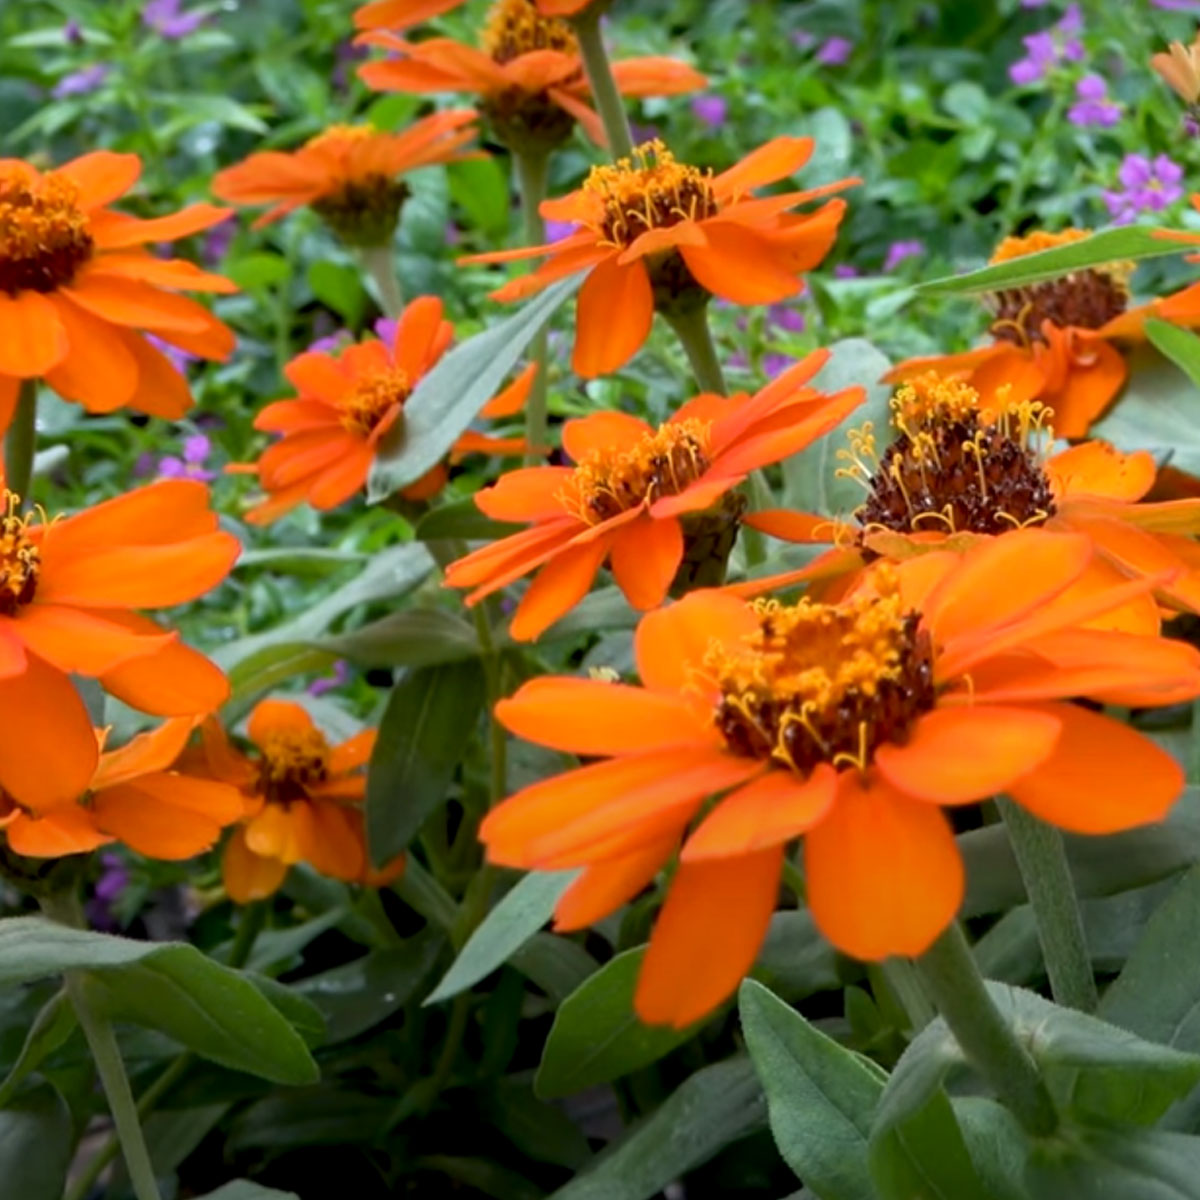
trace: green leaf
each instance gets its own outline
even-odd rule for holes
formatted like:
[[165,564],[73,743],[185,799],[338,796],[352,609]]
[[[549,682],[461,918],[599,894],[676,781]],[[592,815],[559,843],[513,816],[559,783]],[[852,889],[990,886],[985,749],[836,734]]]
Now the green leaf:
[[878,1077],[859,1057],[830,1039],[758,983],[746,979],[739,990],[739,1010],[747,1045],[767,1098],[771,1129],[780,1154],[793,1170],[825,1200],[877,1200],[868,1169],[868,1138],[873,1114],[883,1087]]
[[694,1035],[697,1025],[680,1031],[666,1026],[646,1026],[633,1011],[633,998],[645,947],[620,953],[598,971],[561,1004],[545,1044],[534,1085],[537,1095],[544,1098],[561,1097],[620,1077],[661,1058]]
[[214,1191],[196,1199],[199,1200],[300,1200],[296,1193],[284,1192],[244,1180],[238,1180],[226,1184]]
[[450,197],[469,216],[472,229],[482,236],[495,241],[503,238],[508,231],[511,209],[509,184],[496,158],[487,157],[450,163],[446,168]]
[[871,420],[879,436],[885,435],[890,419],[889,403],[893,387],[880,381],[891,365],[890,360],[867,339],[849,338],[831,344],[831,358],[813,380],[811,385],[830,393],[853,386],[862,386],[866,391],[866,400],[837,426],[802,452],[784,460],[782,467],[784,482],[783,504],[787,507],[811,513],[847,517],[864,498],[863,489],[852,480],[836,476],[835,471],[841,465],[836,454],[848,446],[847,432]]
[[541,1200],[544,1195],[543,1189],[511,1170],[487,1159],[445,1155],[425,1155],[413,1160],[413,1168],[435,1172],[460,1184],[464,1184],[469,1191],[499,1200]]
[[16,917],[0,921],[0,985],[20,983],[69,970],[85,970],[89,997],[109,1017],[161,1031],[201,1055],[231,1068],[247,1071],[279,1083],[300,1084],[317,1079],[319,1072],[301,1038],[252,982],[238,972],[210,960],[189,944],[149,943],[72,929],[38,917]]
[[917,286],[918,293],[971,294],[1016,287],[1059,277],[1080,270],[1126,260],[1137,260],[1183,253],[1188,249],[1186,245],[1154,236],[1158,228],[1146,226],[1129,226],[1105,230],[1075,242],[1013,259],[963,274],[932,280]]
[[323,1045],[327,1039],[327,1029],[321,1010],[294,987],[286,985],[271,977],[247,970],[243,974],[282,1015],[310,1048]]
[[59,990],[41,1009],[30,1027],[18,1057],[0,1086],[0,1109],[7,1104],[21,1082],[51,1054],[65,1043],[77,1026],[74,1011],[64,991]]
[[406,847],[427,817],[441,804],[469,745],[485,704],[486,692],[481,662],[475,659],[417,668],[404,675],[394,686],[381,721],[379,734],[369,765],[366,794],[366,829],[372,862],[381,867]]
[[74,1132],[70,1109],[54,1087],[42,1085],[21,1095],[0,1111],[0,1177],[3,1181],[4,1194],[16,1200],[58,1200],[63,1191],[74,1148]]
[[975,1169],[996,1200],[1030,1200],[1023,1179],[1030,1150],[1029,1140],[1016,1118],[1003,1104],[985,1097],[961,1097],[953,1101],[954,1112],[965,1144]]
[[806,908],[801,910],[778,912],[771,917],[767,934],[754,967],[754,976],[766,984],[772,992],[787,1001],[795,1002],[822,991],[835,990],[843,986],[838,953],[816,927],[810,912]]
[[290,277],[292,269],[284,255],[261,251],[231,260],[224,268],[226,274],[242,289],[248,292],[264,291],[282,283]]
[[1108,1127],[1087,1131],[1073,1130],[1071,1138],[1034,1146],[1026,1178],[1030,1200],[1200,1200],[1200,1138],[1155,1130],[1128,1130]]
[[316,299],[339,315],[348,327],[356,329],[362,320],[368,298],[363,288],[359,271],[351,266],[320,258],[310,264],[307,274],[307,281]]
[[490,974],[521,949],[550,918],[559,899],[575,879],[577,871],[531,872],[521,879],[488,915],[471,936],[446,975],[425,1001],[426,1005],[440,1002],[470,988]]
[[522,529],[523,525],[493,520],[480,511],[473,498],[442,505],[426,514],[416,525],[413,535],[420,541],[425,542],[448,539],[477,540],[492,540],[502,538]]
[[587,1138],[561,1107],[538,1100],[528,1083],[509,1078],[499,1080],[483,1099],[484,1114],[502,1135],[525,1156],[539,1162],[547,1162],[575,1171],[591,1157]]
[[660,1107],[636,1125],[591,1166],[553,1194],[550,1200],[649,1200],[682,1175],[706,1162],[724,1147],[766,1126],[766,1103],[753,1067],[747,1058],[737,1057],[705,1067],[691,1075]]
[[404,419],[384,438],[368,479],[368,503],[378,502],[421,477],[440,461],[458,437],[500,387],[527,347],[558,309],[581,285],[582,273],[553,284],[514,313],[449,351],[431,372],[423,377],[404,406]]
[[563,1002],[581,986],[598,968],[596,961],[577,943],[567,938],[546,932],[538,932],[509,958],[509,963],[543,990],[557,1005]]
[[322,638],[319,645],[330,653],[370,666],[397,666],[424,667],[476,657],[480,653],[476,630],[456,614],[443,609],[429,608],[412,608],[393,613],[346,634]]
[[1146,319],[1144,326],[1145,332],[1150,342],[1184,372],[1194,386],[1200,387],[1200,337],[1190,331],[1160,319]]

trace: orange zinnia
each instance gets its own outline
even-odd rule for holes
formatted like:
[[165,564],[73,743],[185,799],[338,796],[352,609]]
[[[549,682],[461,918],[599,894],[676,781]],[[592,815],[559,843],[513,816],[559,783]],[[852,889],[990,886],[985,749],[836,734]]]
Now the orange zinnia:
[[617,583],[633,607],[646,610],[662,603],[684,560],[687,537],[695,523],[723,523],[734,534],[741,509],[740,498],[728,495],[750,472],[794,454],[836,425],[864,396],[858,387],[828,396],[805,385],[829,357],[819,350],[785,372],[753,397],[699,394],[656,430],[635,416],[607,411],[565,423],[562,442],[575,467],[542,466],[512,471],[474,497],[480,510],[496,520],[532,523],[530,528],[475,551],[446,569],[447,585],[474,589],[466,598],[470,606],[540,566],[541,570],[517,608],[510,632],[519,640],[533,639],[586,595],[600,566],[607,560]]
[[554,243],[469,257],[462,262],[501,262],[537,256],[549,256],[533,273],[516,278],[492,295],[504,301],[526,298],[559,278],[582,271],[589,272],[579,295],[573,368],[587,378],[614,371],[630,359],[647,339],[656,307],[667,316],[701,307],[714,294],[739,305],[776,302],[803,289],[802,272],[818,265],[833,244],[846,204],[834,199],[807,215],[789,212],[798,205],[859,182],[849,178],[812,190],[754,198],[752,190],[792,175],[812,156],[812,138],[780,137],[764,145],[718,176],[678,162],[660,141],[649,142],[635,150],[635,159],[593,169],[581,189],[540,206],[544,217],[578,223],[578,231]]
[[364,768],[375,744],[376,730],[365,730],[337,746],[331,746],[304,708],[293,702],[270,699],[259,702],[249,717],[247,734],[258,753],[251,758],[233,747],[217,720],[210,718],[202,727],[204,759],[209,775],[238,787],[246,802],[245,823],[235,830],[224,852],[223,875],[227,894],[238,904],[271,896],[281,885],[291,865],[303,860],[332,878],[378,886],[395,878],[403,868],[402,856],[382,871],[372,871],[367,857],[361,807],[366,787]]
[[1122,603],[1147,583],[1139,580],[1070,601],[1065,594],[1086,568],[1093,548],[1086,537],[1027,530],[976,546],[964,557],[942,552],[874,568],[840,604],[746,602],[722,592],[700,591],[641,620],[634,650],[642,687],[575,677],[535,678],[495,708],[497,717],[512,733],[555,750],[604,759],[526,788],[487,815],[480,830],[490,862],[520,868],[584,870],[556,906],[556,928],[573,931],[603,918],[633,897],[683,848],[642,967],[634,1004],[643,1021],[685,1027],[722,1003],[752,966],[775,907],[785,843],[804,834],[806,895],[817,925],[836,947],[862,960],[922,954],[955,917],[963,895],[964,871],[951,827],[938,808],[968,804],[1004,792],[1045,821],[1080,834],[1113,832],[1161,819],[1184,788],[1183,771],[1168,753],[1124,724],[1064,700],[1083,694],[1118,704],[1166,704],[1200,694],[1200,653],[1178,642],[1077,628],[1079,622]]
[[[403,405],[418,382],[437,362],[452,341],[454,327],[444,319],[441,299],[425,296],[412,301],[397,320],[390,343],[371,337],[335,353],[308,351],[285,365],[284,373],[300,395],[266,405],[254,422],[256,429],[284,435],[253,464],[234,464],[229,471],[255,474],[270,496],[246,515],[251,524],[268,524],[305,501],[320,510],[333,509],[364,487],[381,438],[403,417]],[[451,462],[469,453],[520,455],[527,449],[525,439],[493,437],[470,429],[457,440],[451,452]],[[509,386],[485,405],[480,415],[492,418],[511,416],[523,408],[537,367],[531,363]],[[447,479],[447,469],[441,463],[401,493],[408,500],[423,500],[437,493]]]
[[142,168],[137,155],[95,151],[45,173],[18,159],[0,159],[0,434],[9,426],[22,380],[42,378],[63,398],[82,404],[88,411],[106,413],[125,406],[153,415],[178,419],[192,402],[185,378],[139,330],[204,359],[226,359],[235,345],[232,332],[203,307],[177,291],[235,292],[233,283],[179,259],[164,259],[148,252],[145,244],[168,242],[203,230],[226,218],[230,210],[197,204],[167,216],[142,221],[107,207],[136,183]]
[[463,158],[462,149],[476,136],[475,111],[468,109],[436,113],[417,121],[403,133],[385,133],[368,126],[335,125],[314,137],[294,152],[261,151],[215,175],[212,192],[224,200],[241,205],[272,205],[253,225],[257,229],[303,206],[311,206],[340,238],[353,245],[379,245],[392,237],[408,187],[397,177],[418,168]]
[[[1131,309],[1127,281],[1134,263],[1118,263],[1076,271],[1063,277],[995,292],[991,298],[995,314],[991,344],[959,354],[917,358],[899,364],[884,377],[890,381],[904,381],[931,369],[961,377],[978,390],[985,403],[994,400],[998,388],[1008,384],[1013,402],[1040,400],[1054,410],[1058,435],[1067,438],[1081,438],[1115,398],[1128,377],[1127,363],[1116,343],[1142,340],[1146,318],[1158,317],[1184,325],[1200,323],[1200,285]],[[1038,232],[1025,237],[1006,237],[989,261],[997,263],[1087,238],[1087,231],[1070,229],[1057,234]]]
[[95,771],[77,802],[63,804],[42,813],[27,810],[0,790],[0,827],[12,851],[29,857],[54,857],[87,852],[116,839],[148,858],[179,861],[200,854],[214,844],[222,829],[244,815],[242,795],[234,786],[172,770],[196,723],[194,718],[175,718],[113,751],[103,751],[106,731],[96,730],[96,740],[101,750]]
[[[1191,535],[1200,530],[1200,499],[1139,503],[1155,483],[1156,465],[1148,451],[1123,454],[1106,442],[1093,439],[1047,457],[1044,446],[1053,442],[1052,413],[1037,401],[1007,402],[1002,387],[990,408],[968,384],[929,373],[900,388],[891,403],[896,436],[878,453],[870,425],[850,434],[851,450],[838,453],[851,464],[841,472],[860,482],[868,495],[850,523],[820,515],[774,509],[746,516],[746,524],[788,541],[835,543],[835,548],[804,569],[738,586],[741,594],[827,578],[858,568],[875,557],[903,558],[935,548],[964,549],[980,537],[1008,535],[1030,525],[1088,535],[1098,550],[1083,586],[1107,586],[1127,576],[1155,577],[1159,601],[1171,609],[1200,612],[1200,547]],[[1131,632],[1156,633],[1160,624],[1158,606],[1148,594],[1102,620]]]
[[135,611],[191,602],[226,578],[241,547],[231,534],[219,531],[203,483],[174,479],[144,487],[66,518],[40,522],[19,513],[15,497],[0,485],[0,739],[0,787],[21,805],[39,811],[78,800],[96,771],[98,755],[92,720],[69,675],[95,678],[108,693],[142,711],[168,717],[209,713],[228,697],[228,682],[214,664]]
[[[492,6],[478,49],[447,38],[433,38],[415,44],[388,32],[365,33],[358,41],[380,47],[398,56],[360,66],[358,76],[373,90],[416,93],[467,92],[480,96],[480,107],[499,140],[511,149],[545,153],[567,139],[577,120],[596,143],[607,144],[601,119],[588,103],[590,92],[576,38],[569,24],[541,12],[531,0],[500,0]],[[681,62],[666,57],[645,57],[613,63],[612,75],[618,89],[626,96],[672,95],[704,87],[707,78]]]
[[[354,14],[355,26],[360,29],[389,29],[402,30],[433,19],[462,5],[465,0],[373,0],[357,9]],[[587,7],[593,0],[534,0],[538,12],[545,16],[565,17],[577,14]]]

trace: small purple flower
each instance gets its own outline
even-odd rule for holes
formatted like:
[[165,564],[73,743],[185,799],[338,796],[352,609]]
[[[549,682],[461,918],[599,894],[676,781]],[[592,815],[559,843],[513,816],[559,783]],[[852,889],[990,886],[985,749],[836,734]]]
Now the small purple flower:
[[226,220],[213,228],[205,235],[202,245],[202,255],[205,261],[210,264],[219,263],[224,257],[235,237],[237,227],[234,221]]
[[91,93],[100,87],[110,72],[110,68],[107,64],[98,63],[87,66],[63,76],[52,90],[53,98],[58,99]]
[[853,44],[849,39],[839,36],[832,36],[825,40],[815,55],[815,61],[822,65],[842,65],[847,62],[853,49]]
[[890,245],[881,269],[885,273],[890,272],[906,259],[923,255],[925,251],[924,243],[917,239],[895,241]]
[[710,128],[718,128],[725,124],[728,113],[728,105],[726,100],[718,95],[703,95],[695,97],[691,103],[691,110],[699,121]]
[[461,231],[453,221],[447,221],[444,227],[444,242],[447,247],[451,247],[459,244],[462,239],[462,235]]
[[1021,7],[1027,9],[1037,8],[1045,6],[1050,0],[1021,0]]
[[[353,335],[345,329],[339,329],[328,335],[315,339],[307,348],[307,352],[314,353],[336,354],[353,340]],[[386,319],[381,318],[376,324],[377,331],[379,324]]]
[[120,926],[113,909],[129,882],[129,874],[122,856],[110,851],[102,851],[98,857],[102,869],[86,907],[90,924],[101,931],[114,931]]
[[840,279],[847,279],[859,277],[860,273],[858,268],[851,264],[843,263],[839,263],[834,266],[833,271],[834,277]]
[[579,227],[578,223],[553,219],[548,219],[545,223],[545,239],[547,243],[557,242],[575,233]]
[[201,433],[184,439],[182,457],[172,456],[164,456],[158,463],[158,477],[169,479],[189,479],[208,483],[216,477],[215,473],[203,468],[211,453],[211,443],[209,438]]
[[804,30],[798,30],[791,35],[791,42],[795,48],[802,51],[809,50],[816,43],[816,39],[814,35]]
[[1200,0],[1150,0],[1153,6],[1161,9],[1186,11],[1200,9]]
[[181,39],[196,31],[206,19],[205,14],[194,12],[180,12],[180,0],[147,0],[142,11],[142,22],[166,39]]
[[1121,116],[1121,106],[1107,98],[1107,86],[1101,75],[1087,74],[1078,80],[1076,87],[1077,101],[1067,112],[1069,122],[1079,127],[1097,126],[1110,127],[1118,123]]
[[1023,87],[1043,78],[1055,67],[1065,62],[1080,62],[1086,57],[1086,50],[1077,35],[1083,31],[1083,20],[1080,5],[1072,3],[1061,19],[1049,29],[1024,37],[1022,41],[1027,55],[1009,66],[1009,76],[1013,83]]
[[803,332],[806,326],[806,321],[803,313],[798,309],[786,304],[771,304],[767,309],[766,318],[769,325],[788,333],[798,333]]
[[[395,318],[381,317],[375,321],[373,328],[376,335],[389,349],[394,343],[399,321]],[[346,331],[341,331],[345,337],[352,340],[352,336]]]
[[84,41],[81,24],[75,19],[69,19],[63,28],[63,37],[65,42],[70,45],[81,45]]
[[349,669],[347,661],[338,659],[334,664],[330,675],[320,677],[312,681],[306,689],[309,695],[318,697],[345,685],[349,677]]
[[186,375],[188,365],[195,360],[197,356],[179,348],[153,334],[146,334],[146,339],[167,358],[173,367],[182,375]]
[[635,146],[659,139],[661,135],[659,129],[653,125],[644,125],[631,121],[630,126],[632,140]]
[[779,353],[768,353],[763,356],[761,363],[762,370],[768,379],[774,379],[796,361],[790,355]]
[[1130,154],[1125,157],[1118,172],[1118,180],[1124,187],[1123,191],[1113,190],[1104,192],[1104,199],[1115,224],[1128,224],[1143,212],[1159,212],[1182,198],[1184,191],[1182,184],[1183,168],[1163,153],[1152,160],[1141,154]]

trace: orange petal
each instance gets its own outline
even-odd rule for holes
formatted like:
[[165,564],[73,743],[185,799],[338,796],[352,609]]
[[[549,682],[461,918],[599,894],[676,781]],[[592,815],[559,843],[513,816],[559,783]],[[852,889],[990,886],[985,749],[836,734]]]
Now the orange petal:
[[139,379],[138,363],[115,327],[71,302],[64,296],[55,296],[54,302],[58,317],[67,335],[69,350],[66,356],[46,374],[47,381],[62,398],[82,403],[88,411],[100,413],[111,412],[129,403],[137,390]]
[[646,688],[668,693],[677,693],[696,687],[698,672],[712,644],[736,646],[740,641],[758,630],[759,623],[752,610],[744,601],[723,591],[707,590],[694,591],[678,602],[647,614],[639,622],[635,635],[635,657],[639,675]]
[[[178,640],[173,640],[154,652],[128,661],[102,675],[101,682],[106,691],[139,711],[169,717],[192,716],[213,712],[230,697],[230,684],[224,673],[204,655]],[[131,614],[121,614],[122,624],[141,623],[140,627],[154,627],[152,622]]]
[[743,523],[781,540],[804,544],[837,542],[840,530],[853,528],[832,518],[821,515],[778,509],[746,514],[742,519]]
[[194,300],[165,291],[142,282],[88,271],[85,267],[76,276],[71,285],[62,289],[63,294],[73,302],[103,320],[140,329],[201,333],[208,328],[212,319],[205,309]]
[[509,384],[484,405],[479,414],[482,418],[495,419],[515,415],[523,411],[538,370],[538,362],[531,362]]
[[572,365],[577,374],[589,379],[616,371],[637,353],[649,334],[653,320],[654,302],[649,278],[641,260],[626,266],[619,266],[614,257],[597,264],[588,275],[579,294],[577,305],[576,334]]
[[307,857],[312,866],[323,874],[349,882],[357,880],[365,871],[367,862],[364,842],[356,814],[334,803],[314,802],[311,807],[313,834]]
[[164,722],[156,728],[139,734],[116,750],[103,753],[97,770],[92,780],[92,790],[98,790],[145,775],[168,770],[181,755],[196,724],[193,718],[178,718]]
[[55,169],[51,175],[68,180],[79,189],[78,203],[82,209],[89,210],[105,206],[124,195],[140,178],[142,166],[137,154],[123,154],[105,150],[98,150],[81,156]]
[[265,742],[276,735],[289,735],[297,733],[310,733],[316,729],[312,718],[305,708],[298,703],[274,699],[266,699],[259,702],[251,712],[247,725],[248,738],[261,750]]
[[769,239],[752,230],[733,223],[708,221],[703,227],[707,242],[704,246],[682,245],[679,251],[696,281],[709,292],[735,304],[760,304],[778,301],[799,291],[802,285],[796,273],[784,265]]
[[634,1000],[635,1013],[646,1023],[684,1028],[711,1012],[730,996],[754,963],[776,904],[783,851],[781,846],[754,853],[710,862],[683,864],[672,881],[666,901],[656,923],[641,970]]
[[1045,761],[1051,755],[1059,734],[1059,725],[1049,713],[1025,709],[979,705],[935,710],[921,717],[908,741],[900,746],[885,742],[874,752],[877,771],[893,786],[911,797],[939,804],[961,804],[981,800],[1001,791]]
[[49,297],[37,292],[25,291],[14,296],[0,292],[0,374],[32,379],[44,375],[66,357],[69,347],[68,337],[56,307]]
[[277,859],[290,865],[308,858],[314,839],[312,805],[307,801],[302,800],[285,807],[279,804],[268,804],[244,826],[247,847],[256,854]]
[[626,525],[617,535],[612,545],[610,566],[617,583],[633,608],[646,611],[662,604],[683,559],[684,543],[682,527],[676,518],[668,517],[663,519],[643,518]]
[[329,772],[331,776],[339,776],[366,765],[372,754],[378,733],[377,729],[366,729],[331,749],[329,760]]
[[611,914],[649,884],[671,856],[676,844],[674,836],[649,842],[646,846],[627,855],[591,865],[571,885],[556,904],[554,915],[554,929],[559,932],[569,932],[583,929]]
[[227,843],[222,863],[223,882],[229,898],[237,903],[246,904],[269,897],[279,888],[287,874],[288,866],[277,859],[258,855],[247,847],[244,829],[236,829]]
[[119,623],[109,621],[98,615],[72,608],[35,602],[19,610],[12,627],[30,651],[58,670],[68,673],[95,677],[114,669],[127,661],[166,647],[178,636],[156,628],[152,634],[133,631]]
[[38,819],[23,814],[6,827],[4,833],[9,847],[18,854],[38,858],[48,858],[89,852],[112,841],[111,837],[98,830],[91,811],[72,803]]
[[567,515],[561,499],[564,486],[574,473],[569,467],[535,466],[505,472],[493,486],[483,489],[476,494],[476,505],[486,515],[498,521],[521,522],[547,520]]
[[341,504],[363,489],[374,458],[374,449],[369,445],[362,445],[346,453],[342,460],[324,469],[309,488],[308,501],[315,508],[322,510],[331,509]]
[[208,486],[195,480],[164,480],[120,495],[52,524],[43,545],[43,589],[45,576],[52,571],[51,558],[92,551],[98,546],[121,544],[128,545],[170,544],[185,538],[192,538],[217,530],[217,518],[211,507]]
[[[137,364],[137,387],[126,403],[136,411],[170,420],[178,420],[187,412],[193,402],[187,380],[162,351],[152,344],[143,336],[131,330],[114,331]],[[89,402],[86,396],[82,402],[87,406]]]
[[573,608],[589,591],[597,573],[609,550],[609,540],[601,538],[576,546],[567,546],[542,568],[519,603],[510,627],[511,636],[518,641],[532,641]]
[[1049,392],[1043,397],[1054,410],[1054,430],[1059,437],[1076,438],[1085,436],[1089,427],[1105,410],[1121,389],[1129,372],[1122,354],[1105,341],[1089,339],[1086,346],[1087,360],[1083,361],[1076,350],[1063,385],[1058,391]]
[[719,175],[713,181],[721,195],[730,196],[785,178],[800,169],[811,157],[814,147],[813,139],[805,137],[776,137],[748,154],[735,165]]
[[591,455],[605,453],[620,453],[634,449],[645,439],[651,437],[655,431],[646,422],[635,416],[617,411],[603,411],[567,421],[562,429],[562,446],[567,455],[577,463]]
[[240,792],[228,784],[176,774],[150,774],[95,793],[92,803],[95,821],[104,832],[114,835],[137,852],[153,858],[176,861],[193,857],[211,847],[217,840],[223,827],[239,818],[243,808]]
[[1046,704],[1043,709],[1061,723],[1062,732],[1054,752],[1044,764],[1009,788],[1014,799],[1046,822],[1077,834],[1107,834],[1162,820],[1185,789],[1184,773],[1174,758],[1149,739],[1123,723],[1073,704]]
[[1066,449],[1049,459],[1045,467],[1059,497],[1096,496],[1111,499],[1133,501],[1141,499],[1155,483],[1156,465],[1152,456],[1145,450],[1126,455],[1105,441],[1092,440]]
[[175,213],[149,219],[139,219],[117,212],[94,213],[91,216],[92,233],[98,249],[121,249],[152,242],[167,242],[203,231],[229,218],[233,213],[232,209],[205,204],[193,204]]
[[444,323],[442,302],[439,298],[431,296],[419,296],[405,307],[398,320],[393,345],[393,355],[396,367],[407,375],[410,380],[417,380],[428,369],[430,352]]
[[916,956],[922,954],[956,917],[964,891],[964,870],[950,827],[939,809],[902,796],[881,779],[869,778],[865,784],[855,770],[842,773],[839,794],[828,817],[805,836],[805,860],[809,907],[819,929],[838,949],[861,960],[878,961],[893,955]]

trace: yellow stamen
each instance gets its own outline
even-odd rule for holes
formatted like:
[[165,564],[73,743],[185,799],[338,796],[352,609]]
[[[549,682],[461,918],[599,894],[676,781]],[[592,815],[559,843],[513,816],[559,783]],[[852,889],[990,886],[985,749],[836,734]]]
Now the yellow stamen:
[[70,180],[54,175],[37,176],[21,164],[0,166],[0,292],[14,295],[27,290],[46,293],[70,283],[79,269],[92,255],[94,246],[90,220],[79,206],[80,190]]
[[533,0],[498,0],[489,11],[481,38],[481,47],[496,63],[504,64],[524,54],[544,50],[551,50],[573,55],[578,54],[578,43],[569,25],[560,19],[542,16]]
[[31,517],[21,515],[19,508],[20,498],[14,493],[5,490],[0,493],[0,510],[4,515],[0,517],[0,615],[13,616],[20,608],[33,600],[40,571],[41,556],[39,547],[30,536]]
[[364,377],[338,402],[342,413],[341,421],[344,429],[363,437],[368,436],[396,403],[402,406],[410,394],[411,388],[407,374],[399,369],[391,368]]

